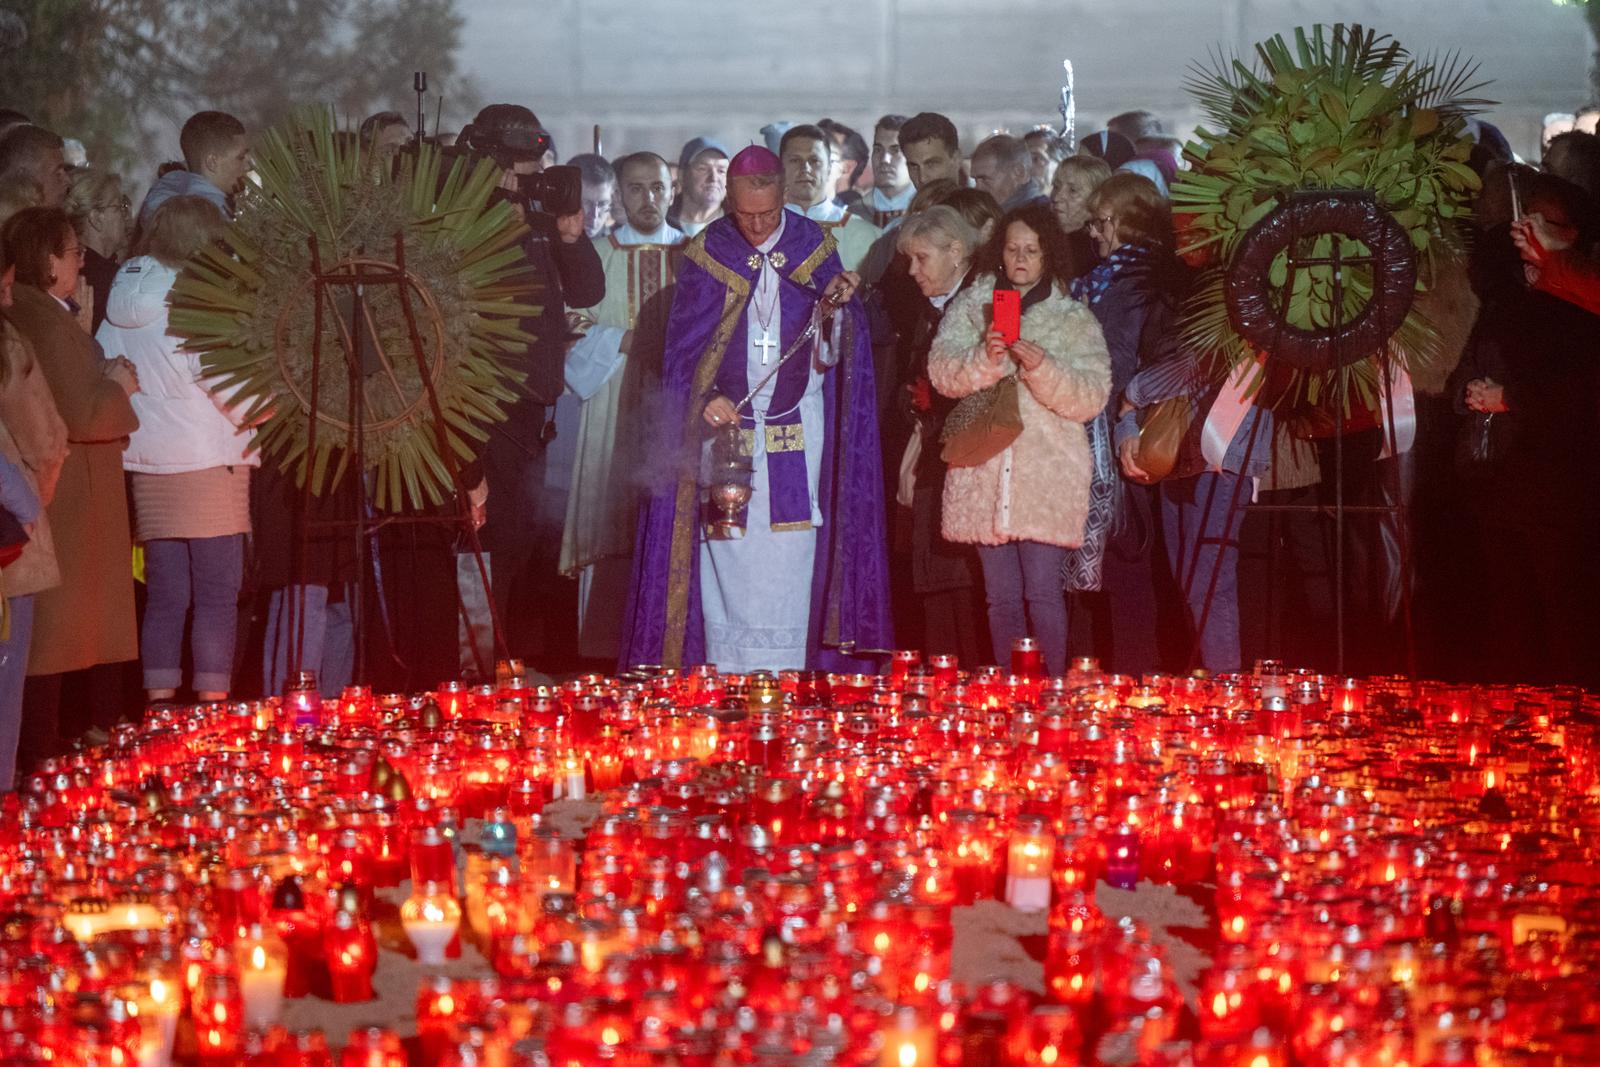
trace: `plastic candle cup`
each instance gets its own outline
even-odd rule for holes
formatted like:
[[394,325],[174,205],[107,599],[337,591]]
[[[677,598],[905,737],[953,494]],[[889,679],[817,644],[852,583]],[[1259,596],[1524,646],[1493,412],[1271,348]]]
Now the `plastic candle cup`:
[[358,917],[342,909],[336,912],[324,936],[324,950],[330,977],[333,1000],[337,1003],[353,1003],[373,999],[374,993],[371,980],[375,965],[367,933]]
[[901,1006],[885,1022],[883,1028],[883,1052],[879,1062],[880,1067],[929,1067],[936,1063],[936,1039],[934,1026],[922,1018],[915,1009]]
[[157,975],[139,982],[140,993],[137,999],[141,1032],[137,1057],[140,1067],[167,1067],[171,1062],[177,1023],[181,1005],[180,990],[176,980],[175,968],[167,968]]
[[235,951],[238,962],[240,992],[243,1003],[244,1023],[247,1028],[264,1029],[277,1022],[281,1014],[288,964],[288,950],[286,944],[268,927],[257,924],[250,927],[247,935],[237,942]]
[[1011,674],[1036,679],[1043,676],[1044,668],[1041,649],[1037,641],[1031,637],[1021,637],[1013,641],[1011,651]]
[[429,882],[405,901],[401,908],[402,924],[417,953],[418,962],[428,967],[442,965],[446,959],[446,950],[460,926],[461,908],[453,895],[437,883]]
[[1051,872],[1054,855],[1054,842],[1043,817],[1030,816],[1019,819],[1010,839],[1006,888],[1006,903],[1019,910],[1039,911],[1049,908],[1051,894]]
[[284,692],[282,700],[284,710],[296,727],[314,727],[320,725],[322,713],[322,701],[315,672],[301,671],[295,675]]

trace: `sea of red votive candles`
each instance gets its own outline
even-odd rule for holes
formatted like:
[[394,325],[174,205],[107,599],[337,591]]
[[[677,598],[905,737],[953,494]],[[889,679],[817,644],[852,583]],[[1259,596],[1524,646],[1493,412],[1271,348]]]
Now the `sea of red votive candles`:
[[[301,690],[278,701],[157,710],[101,747],[56,761],[4,798],[0,821],[0,1064],[501,1065],[1045,1065],[1101,1062],[1234,1067],[1368,1067],[1600,1063],[1600,789],[1597,785],[1597,704],[1576,690],[1463,688],[1395,679],[1339,680],[1263,664],[1241,676],[1121,678],[1081,660],[1066,678],[1042,678],[1036,651],[1024,643],[1007,669],[960,670],[952,658],[897,652],[883,675],[722,675],[708,667],[531,688],[511,669],[495,684],[400,698],[353,689],[334,702]],[[376,1027],[338,1036],[286,1031],[277,1021],[285,998],[370,999],[379,935],[396,924],[390,888],[410,880],[400,917],[424,965],[413,1040]],[[952,909],[991,897],[1048,915],[1043,994],[1000,979],[962,987],[951,979]],[[1139,923],[1101,914],[1097,885],[1173,884],[1213,909],[1215,951],[1188,1006],[1160,941]],[[599,813],[581,839],[562,839],[543,816],[552,799],[598,800]],[[452,980],[428,960],[458,957],[463,937],[479,945],[496,977]]]

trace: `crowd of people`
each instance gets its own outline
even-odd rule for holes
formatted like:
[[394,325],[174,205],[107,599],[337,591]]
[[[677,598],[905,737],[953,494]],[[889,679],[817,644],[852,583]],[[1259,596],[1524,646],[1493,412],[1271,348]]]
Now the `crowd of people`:
[[[1380,457],[1381,427],[1353,425],[1340,435],[1345,499],[1393,507],[1349,524],[1349,589],[1333,589],[1332,438],[1285,433],[1266,403],[1248,407],[1211,451],[1191,432],[1162,471],[1145,470],[1146,417],[1159,405],[1186,404],[1198,428],[1219,388],[1176,330],[1194,275],[1180,254],[1168,192],[1184,166],[1179,138],[1152,113],[1132,110],[1072,144],[1050,128],[991,135],[966,151],[953,122],[938,113],[881,116],[867,136],[835,120],[766,126],[748,149],[697,136],[678,151],[576,156],[582,209],[555,218],[527,208],[526,253],[550,287],[525,364],[525,393],[472,468],[470,525],[481,530],[505,651],[548,669],[709,659],[727,668],[868,667],[896,645],[1004,664],[1019,639],[1035,639],[1051,673],[1088,654],[1125,673],[1195,667],[1229,671],[1263,655],[1326,666],[1335,600],[1350,600],[1359,668],[1407,669],[1417,646],[1436,672],[1587,683],[1595,620],[1594,497],[1585,483],[1600,444],[1595,363],[1600,350],[1600,145],[1592,109],[1552,119],[1538,167],[1519,162],[1492,125],[1471,124],[1483,193],[1459,237],[1469,253],[1449,291],[1442,370],[1417,377],[1417,447]],[[421,689],[472,665],[457,639],[471,593],[457,578],[460,536],[380,546],[381,597],[334,548],[285,564],[301,493],[252,448],[252,425],[168,326],[168,296],[186,261],[223,235],[252,169],[250,131],[221,111],[195,114],[136,212],[120,177],[92,165],[69,167],[60,135],[0,110],[0,573],[7,613],[0,643],[0,792],[14,775],[127,711],[125,665],[139,662],[138,702],[283,691],[291,664],[314,667],[325,693],[352,680],[356,616],[385,611],[374,684]],[[497,104],[477,116],[476,137],[533,131],[538,150],[507,169],[530,174],[557,158],[529,109]],[[400,114],[368,118],[358,137],[377,157],[400,150],[412,134]],[[746,493],[713,524],[711,489],[732,477]],[[318,507],[343,515],[365,508],[356,492]]]

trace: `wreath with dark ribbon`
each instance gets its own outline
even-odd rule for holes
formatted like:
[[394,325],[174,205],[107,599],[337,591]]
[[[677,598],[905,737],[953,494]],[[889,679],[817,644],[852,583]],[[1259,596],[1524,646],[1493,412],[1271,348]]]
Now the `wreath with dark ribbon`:
[[[1410,234],[1367,193],[1332,191],[1317,196],[1292,198],[1256,224],[1241,240],[1226,272],[1224,294],[1230,319],[1237,333],[1258,349],[1299,370],[1317,373],[1337,370],[1380,352],[1403,324],[1415,298],[1419,264]],[[1336,252],[1349,242],[1366,252],[1342,261],[1343,265],[1365,265],[1371,274],[1371,295],[1362,308],[1347,319],[1309,328],[1289,321],[1283,286],[1273,282],[1274,265],[1286,256],[1288,273],[1295,271],[1303,243],[1322,236],[1331,237]]]

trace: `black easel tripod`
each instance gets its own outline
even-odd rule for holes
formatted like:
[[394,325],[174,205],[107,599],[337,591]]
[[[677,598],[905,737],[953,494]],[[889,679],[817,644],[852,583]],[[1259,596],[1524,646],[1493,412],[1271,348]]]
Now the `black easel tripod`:
[[[1403,501],[1374,505],[1352,505],[1345,502],[1345,418],[1349,397],[1348,364],[1377,353],[1383,418],[1392,441],[1395,431],[1393,399],[1388,372],[1387,342],[1404,319],[1405,309],[1393,307],[1381,289],[1390,282],[1390,296],[1402,292],[1408,309],[1415,276],[1415,253],[1398,225],[1378,205],[1371,189],[1304,189],[1291,192],[1288,203],[1261,222],[1245,241],[1261,240],[1253,252],[1258,283],[1263,264],[1270,262],[1281,234],[1287,269],[1283,285],[1277,288],[1268,322],[1253,321],[1262,308],[1258,284],[1253,301],[1235,300],[1230,287],[1230,315],[1239,331],[1271,358],[1284,352],[1284,341],[1292,334],[1314,343],[1315,362],[1299,361],[1304,369],[1336,371],[1337,391],[1333,441],[1334,505],[1248,504],[1252,511],[1278,513],[1330,513],[1334,524],[1334,588],[1336,671],[1346,672],[1346,527],[1348,514],[1387,516],[1394,525],[1400,549],[1401,608],[1408,668],[1416,674],[1415,645],[1412,615],[1411,535]],[[1299,270],[1327,266],[1331,277],[1330,322],[1317,331],[1303,331],[1286,322]],[[1346,334],[1344,270],[1353,267],[1369,267],[1374,278],[1372,301],[1350,325],[1362,327],[1361,339],[1352,344]],[[1366,255],[1345,255],[1344,235],[1338,227],[1319,220],[1304,230],[1302,219],[1322,220],[1343,214],[1368,229],[1349,236],[1367,247]],[[1222,563],[1219,548],[1197,625],[1193,661],[1212,606]],[[1324,233],[1336,235],[1326,257],[1302,253],[1304,240]],[[1248,470],[1259,437],[1260,419],[1253,419],[1241,470]],[[1240,504],[1242,475],[1229,500],[1228,528]],[[1187,572],[1194,579],[1202,540],[1198,539]],[[1208,521],[1215,502],[1215,482],[1204,505]],[[1275,543],[1269,561],[1269,570],[1277,570],[1280,561]]]
[[[443,525],[463,529],[486,593],[491,587],[479,535],[471,519],[469,491],[448,438],[447,426],[412,301],[414,281],[407,270],[404,233],[395,233],[392,264],[357,256],[325,269],[316,235],[309,238],[313,316],[307,439],[291,566],[296,595],[289,598],[289,676],[303,671],[309,540],[313,528],[352,532],[356,541],[357,577],[353,608],[356,661],[354,679],[360,683],[366,676],[363,606],[374,563],[371,544],[378,530],[391,525]],[[394,286],[434,433],[436,449],[452,483],[454,509],[452,514],[397,514],[374,517],[365,480],[365,386],[368,372],[364,340],[370,331],[378,367],[394,381],[393,368],[381,346],[365,295],[367,286]],[[321,407],[322,334],[328,303],[339,306],[334,294],[343,289],[350,293],[350,330],[344,331],[349,403],[347,415],[348,449],[344,474],[362,479],[356,493],[359,513],[352,519],[312,519],[309,514],[319,425],[323,418]],[[498,610],[491,595],[486,597],[496,657],[507,658]],[[483,662],[476,640],[471,643],[481,677],[493,677],[493,664]]]

